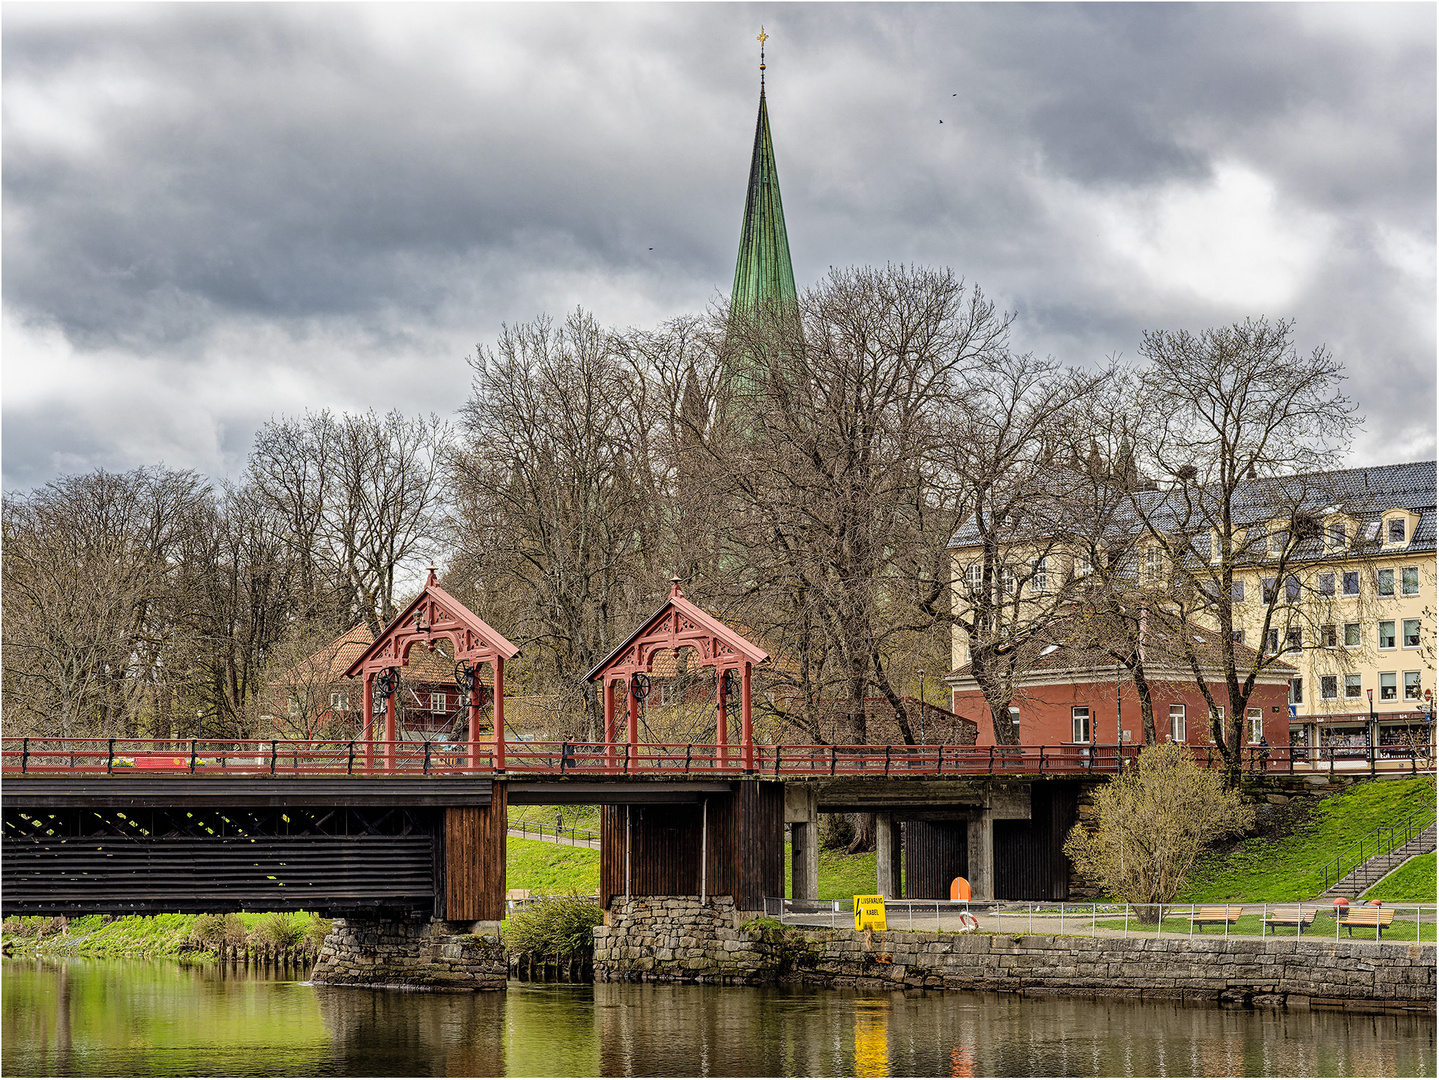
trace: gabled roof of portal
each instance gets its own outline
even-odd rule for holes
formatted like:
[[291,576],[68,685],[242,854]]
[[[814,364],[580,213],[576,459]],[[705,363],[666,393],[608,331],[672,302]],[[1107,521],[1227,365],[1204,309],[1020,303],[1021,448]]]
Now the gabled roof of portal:
[[447,638],[453,643],[455,662],[468,661],[476,664],[499,659],[512,659],[520,649],[439,586],[432,567],[423,590],[351,664],[344,677],[353,678],[365,672],[406,664],[410,648],[417,642],[428,645],[438,638]]
[[715,666],[747,661],[756,666],[770,660],[769,654],[684,598],[678,578],[672,581],[670,594],[654,615],[644,622],[585,676],[586,681],[593,681],[611,671],[649,671],[655,653],[668,649],[694,647],[702,665]]

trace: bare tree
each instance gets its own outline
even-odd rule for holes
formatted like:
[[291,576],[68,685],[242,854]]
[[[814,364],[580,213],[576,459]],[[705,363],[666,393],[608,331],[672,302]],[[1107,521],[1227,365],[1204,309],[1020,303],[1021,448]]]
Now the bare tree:
[[300,569],[299,594],[306,598],[301,612],[308,618],[363,619],[375,634],[395,615],[397,584],[435,554],[445,491],[441,464],[450,441],[449,427],[437,418],[407,418],[398,412],[333,415],[325,411],[295,420],[273,421],[258,433],[248,470],[256,493],[273,514],[284,541]]
[[[1259,676],[1279,662],[1308,618],[1301,596],[1312,586],[1299,571],[1323,546],[1322,515],[1338,508],[1343,499],[1321,471],[1346,444],[1357,421],[1352,404],[1341,392],[1342,366],[1321,346],[1301,356],[1292,344],[1293,321],[1257,319],[1205,331],[1146,332],[1141,352],[1150,363],[1142,378],[1142,408],[1157,420],[1146,452],[1156,475],[1169,481],[1165,491],[1137,494],[1131,503],[1146,535],[1144,577],[1168,585],[1167,609],[1177,620],[1203,622],[1218,628],[1226,699],[1217,701],[1194,648],[1187,651],[1196,682],[1209,707],[1212,738],[1224,757],[1226,784],[1236,786],[1241,774],[1241,738],[1247,703]],[[1236,603],[1254,603],[1260,636],[1250,660],[1235,653],[1235,632],[1242,628]],[[1260,597],[1239,599],[1235,575],[1257,570],[1264,578]]]
[[939,449],[946,438],[946,408],[962,394],[967,373],[1003,347],[1010,320],[950,271],[893,267],[834,271],[792,305],[729,314],[724,348],[727,367],[749,369],[752,377],[730,380],[734,386],[762,388],[724,403],[721,423],[705,437],[726,494],[735,562],[744,569],[729,581],[751,621],[790,661],[776,673],[776,707],[798,706],[786,717],[815,738],[825,702],[843,702],[842,739],[866,741],[866,698],[876,692],[886,700],[906,741],[915,743],[907,710],[887,664],[898,643],[932,626],[933,616],[917,605],[912,576],[915,549],[940,522],[933,512]]
[[1103,541],[1112,499],[1095,501],[1097,475],[1085,457],[1084,442],[1092,429],[1090,403],[1112,377],[1110,370],[1093,373],[1064,368],[1053,360],[996,350],[965,371],[944,419],[942,502],[950,524],[945,540],[928,548],[926,611],[958,628],[967,646],[970,670],[985,695],[997,744],[1012,744],[1018,741],[1010,713],[1026,639],[1046,627],[1076,594],[1083,549]]
[[558,687],[560,710],[586,709],[591,738],[597,737],[601,719],[598,700],[583,678],[659,595],[669,568],[656,565],[661,518],[653,443],[656,403],[648,399],[650,388],[612,336],[588,314],[577,310],[559,325],[544,316],[529,324],[504,328],[494,348],[480,345],[473,361],[473,392],[461,415],[466,442],[454,459],[455,513],[452,535],[458,554],[452,574],[467,580],[466,591],[508,600],[502,625],[522,650],[538,645],[538,653],[528,657],[530,673]]

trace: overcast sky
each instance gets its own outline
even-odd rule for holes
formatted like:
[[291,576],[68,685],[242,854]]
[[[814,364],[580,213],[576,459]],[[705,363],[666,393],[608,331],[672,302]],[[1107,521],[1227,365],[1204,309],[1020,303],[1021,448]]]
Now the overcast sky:
[[1435,5],[1004,5],[67,5],[6,3],[3,14],[3,486],[22,490],[68,473],[162,463],[219,477],[239,475],[255,429],[269,418],[323,407],[453,414],[470,392],[465,357],[506,323],[585,306],[610,325],[651,325],[724,297],[732,279],[757,101],[757,31],[767,28],[770,115],[796,277],[802,289],[834,266],[893,262],[947,264],[1017,315],[1015,344],[1078,365],[1135,354],[1144,328],[1203,328],[1257,315],[1295,318],[1301,351],[1325,342],[1344,363],[1366,424],[1348,459],[1354,464],[1401,462],[1435,455]]

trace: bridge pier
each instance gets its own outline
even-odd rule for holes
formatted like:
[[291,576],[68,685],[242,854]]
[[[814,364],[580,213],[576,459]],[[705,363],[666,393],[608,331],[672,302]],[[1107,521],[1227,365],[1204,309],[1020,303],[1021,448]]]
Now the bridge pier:
[[818,899],[818,854],[819,850],[818,813],[813,785],[805,784],[785,784],[785,821],[790,827],[792,857],[791,896],[796,899]]
[[338,919],[321,948],[311,979],[316,984],[431,990],[504,990],[508,976],[506,951],[499,934],[498,921],[471,922],[382,916]]

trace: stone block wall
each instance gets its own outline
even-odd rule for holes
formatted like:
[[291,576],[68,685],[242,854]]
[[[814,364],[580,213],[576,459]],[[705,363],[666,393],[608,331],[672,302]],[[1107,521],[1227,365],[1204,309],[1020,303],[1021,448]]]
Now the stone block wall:
[[755,934],[745,933],[740,926],[760,913],[738,913],[730,896],[711,897],[703,904],[695,897],[633,897],[627,902],[616,897],[609,910],[607,924],[594,930],[594,981],[641,981],[757,984],[774,981],[776,963],[771,945]]
[[1278,1006],[1307,1004],[1436,1009],[1435,947],[1431,945],[1275,938],[1103,938],[890,932],[871,934],[750,922],[755,913],[737,913],[729,897],[714,898],[702,906],[693,898],[646,897],[612,905],[609,925],[595,929],[595,981],[759,983],[788,982],[827,986],[859,986],[898,989],[948,989],[1245,1003]]
[[311,980],[319,984],[439,990],[503,990],[507,979],[507,954],[498,934],[498,924],[476,924],[417,919],[336,919],[332,930],[321,947]]

